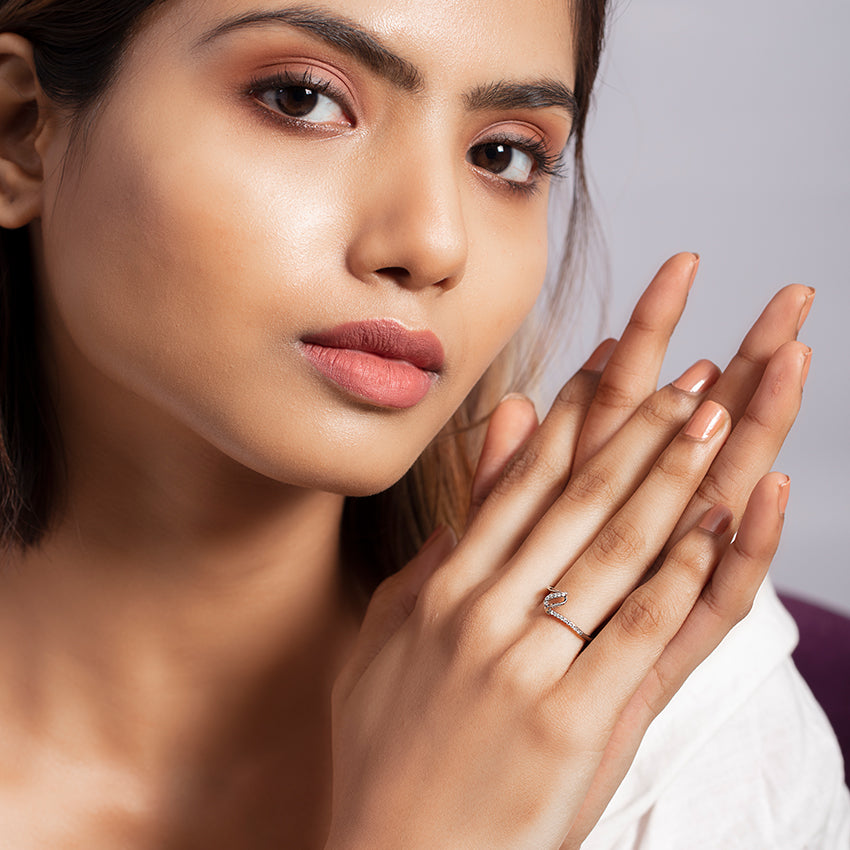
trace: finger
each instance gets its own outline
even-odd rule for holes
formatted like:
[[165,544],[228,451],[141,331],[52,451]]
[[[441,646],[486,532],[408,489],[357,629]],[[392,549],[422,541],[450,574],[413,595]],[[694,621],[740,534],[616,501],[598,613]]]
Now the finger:
[[756,594],[766,575],[780,539],[790,488],[789,476],[774,472],[763,477],[753,491],[735,539],[724,555],[682,627],[661,655],[653,671],[642,684],[635,698],[627,707],[629,724],[635,726],[636,746],[652,719],[663,709],[693,671],[719,644],[734,625],[742,619],[750,609]]
[[718,503],[728,505],[737,519],[741,516],[754,485],[772,466],[800,408],[803,389],[811,357],[811,349],[799,342],[787,342],[772,357],[755,393],[723,449],[715,460],[700,487],[672,533],[668,547],[675,544],[696,522],[710,505]]
[[[647,701],[647,686],[653,689],[658,681],[656,665],[626,704],[607,743],[599,768],[594,776],[591,789],[570,829],[570,846],[578,848],[596,823],[629,769],[650,724],[664,706]],[[726,532],[729,527],[732,515],[728,508],[718,505],[708,511],[701,521],[700,528],[719,537],[727,537]],[[661,659],[678,637],[674,638],[662,653]]]
[[[605,525],[554,586],[556,590],[567,594],[563,608],[554,613],[554,617],[544,619],[534,614],[523,638],[540,664],[551,664],[553,669],[566,669],[566,664],[583,646],[582,641],[618,610],[655,560],[678,517],[722,444],[731,427],[728,412],[714,402],[706,401],[697,411],[682,431],[660,457],[633,496]],[[506,578],[519,594],[521,582],[528,588],[541,587],[543,563],[530,560],[508,568],[514,573]],[[559,632],[558,613],[569,618],[560,622],[569,629]],[[575,524],[568,521],[566,526],[573,528]]]
[[[544,420],[519,451],[515,453],[493,485],[460,543],[464,550],[475,551],[470,561],[477,563],[482,569],[497,568],[509,558],[549,506],[560,494],[570,475],[575,447],[585,415],[600,376],[586,365],[563,386]],[[470,575],[469,582],[477,580]]]
[[[728,533],[721,524],[714,527],[694,529],[671,551],[660,570],[631,593],[594,640],[576,659],[552,693],[556,703],[568,699],[568,691],[580,693],[585,712],[593,714],[598,733],[607,738],[618,720],[694,610],[715,567],[721,559],[728,544]],[[726,508],[720,508],[727,528],[731,514]],[[707,521],[716,523],[718,516],[707,517]]]
[[673,257],[663,265],[637,303],[619,343],[613,351],[602,375],[596,395],[588,413],[576,453],[575,467],[579,468],[608,441],[642,401],[656,390],[660,371],[669,340],[682,314],[699,265],[699,255],[683,253]]
[[738,351],[716,384],[710,396],[729,410],[734,424],[742,416],[759,384],[765,369],[772,356],[785,344],[796,339],[799,331],[809,314],[815,295],[814,288],[801,285],[791,285],[784,288],[773,297],[744,339]]
[[[520,501],[522,494],[539,487],[551,466],[546,459],[546,420],[540,427],[525,449],[517,455],[483,507],[478,519],[459,544],[460,567],[454,571],[453,592],[462,593],[489,577],[495,577],[513,554],[546,566],[552,572],[546,577],[538,575],[536,587],[542,588],[558,578],[566,565],[583,551],[614,513],[624,504],[647,475],[653,464],[698,407],[705,393],[683,390],[681,386],[693,386],[695,370],[705,377],[695,383],[701,387],[709,386],[718,369],[708,361],[700,361],[678,380],[656,392],[640,406],[632,418],[594,458],[572,476],[566,486],[558,480],[557,489],[536,500],[531,511]],[[499,489],[509,482],[517,460],[524,464],[519,467],[526,479],[523,489],[504,492]],[[575,415],[570,424],[572,438],[576,439],[581,419]],[[592,393],[592,385],[583,386],[583,404],[587,404]]]
[[387,578],[376,589],[368,605],[352,654],[334,685],[335,694],[341,698],[347,696],[386,643],[398,630],[414,609],[422,586],[455,547],[457,540],[450,526],[440,526],[423,545],[418,554],[400,570]]
[[524,395],[510,395],[501,401],[490,418],[487,431],[472,483],[470,509],[467,525],[472,520],[489,494],[510,459],[531,436],[538,427],[538,419],[533,403]]

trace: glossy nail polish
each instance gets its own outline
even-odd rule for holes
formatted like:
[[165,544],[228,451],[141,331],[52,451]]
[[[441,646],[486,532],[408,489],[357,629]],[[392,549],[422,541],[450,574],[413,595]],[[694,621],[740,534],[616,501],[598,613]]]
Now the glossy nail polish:
[[718,368],[711,361],[703,359],[694,364],[681,376],[672,382],[673,386],[685,392],[694,393],[703,392],[711,387],[716,381],[720,373]]
[[725,409],[719,404],[713,401],[705,401],[697,410],[684,428],[684,434],[698,440],[706,440],[716,434],[724,421]]
[[801,371],[801,387],[804,388],[807,380],[811,363],[812,353],[812,349],[807,347],[807,348],[804,354],[804,359]]
[[808,316],[814,301],[815,293],[814,288],[809,287],[810,293],[806,298],[801,309],[800,316],[799,315],[796,331],[799,333]]
[[785,475],[785,481],[780,484],[778,490],[778,507],[780,516],[784,518],[790,494],[790,478]]
[[699,268],[700,260],[700,256],[697,252],[692,252],[694,259],[692,267],[688,286],[689,290],[692,288]]

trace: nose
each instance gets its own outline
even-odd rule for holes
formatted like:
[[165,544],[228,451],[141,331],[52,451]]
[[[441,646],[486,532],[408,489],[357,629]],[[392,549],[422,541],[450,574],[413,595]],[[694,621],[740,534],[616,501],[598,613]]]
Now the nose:
[[408,289],[417,290],[435,285],[445,289],[454,288],[462,278],[468,260],[468,236],[462,200],[461,176],[450,162],[439,168],[432,158],[425,157],[417,164],[410,158],[400,158],[398,168],[379,168],[378,173],[363,182],[368,188],[359,192],[354,208],[357,212],[347,258],[350,272],[363,281],[390,280]]

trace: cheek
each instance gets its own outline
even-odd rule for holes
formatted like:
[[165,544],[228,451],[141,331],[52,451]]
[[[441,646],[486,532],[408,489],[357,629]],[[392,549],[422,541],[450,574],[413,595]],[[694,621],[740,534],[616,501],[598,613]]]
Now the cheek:
[[327,256],[333,207],[303,189],[307,174],[289,178],[281,162],[263,172],[241,146],[223,136],[205,132],[192,139],[191,125],[152,136],[129,124],[102,125],[76,184],[61,187],[53,214],[44,221],[47,275],[58,310],[77,347],[103,370],[139,391],[166,390],[170,381],[177,399],[188,385],[205,374],[211,378],[224,361],[235,367],[242,359],[260,366],[259,351],[275,335],[276,322],[292,323],[316,298],[305,283],[320,286],[315,267],[319,240]]
[[[153,129],[116,110],[98,126],[79,176],[69,170],[66,184],[47,186],[57,200],[43,219],[47,291],[59,321],[82,355],[111,381],[166,412],[234,459],[270,477],[305,486],[362,494],[384,489],[400,477],[460,403],[531,310],[545,271],[545,204],[534,204],[535,213],[507,216],[505,202],[469,196],[469,261],[462,280],[439,315],[440,333],[452,350],[454,362],[450,385],[420,408],[392,416],[328,401],[288,343],[312,329],[338,321],[339,285],[349,283],[345,263],[357,177],[330,177],[323,159],[287,162],[284,156],[258,152],[234,129],[163,116]],[[378,310],[377,301],[369,309],[348,293],[357,310]]]

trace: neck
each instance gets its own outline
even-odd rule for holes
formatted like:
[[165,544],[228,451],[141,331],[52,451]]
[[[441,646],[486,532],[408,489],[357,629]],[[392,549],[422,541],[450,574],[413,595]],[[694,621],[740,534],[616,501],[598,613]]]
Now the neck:
[[[177,786],[181,812],[216,811],[234,829],[254,806],[256,817],[269,821],[268,806],[313,813],[313,823],[322,823],[330,770],[330,689],[356,635],[362,610],[346,593],[338,543],[342,496],[290,488],[230,464],[176,462],[132,452],[122,462],[101,442],[97,457],[86,457],[86,476],[72,474],[69,509],[39,547],[12,559],[0,577],[0,675],[4,683],[0,714],[9,733],[0,736],[0,747],[26,745],[29,764],[38,765],[33,752],[50,749],[44,764],[54,765],[57,755],[79,765],[101,764],[105,794],[126,786],[130,810],[159,811],[175,804]],[[208,814],[194,822],[212,823]]]

